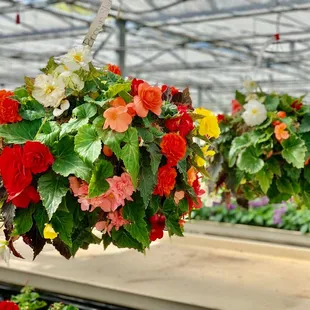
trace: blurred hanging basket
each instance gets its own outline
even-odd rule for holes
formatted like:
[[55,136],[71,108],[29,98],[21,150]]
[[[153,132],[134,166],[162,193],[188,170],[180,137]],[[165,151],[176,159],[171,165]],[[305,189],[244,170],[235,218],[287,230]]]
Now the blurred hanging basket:
[[[74,256],[79,249],[87,249],[89,245],[103,243],[105,248],[112,244],[120,248],[132,248],[144,253],[152,242],[163,237],[163,231],[168,229],[169,235],[183,236],[183,219],[191,209],[201,207],[201,197],[204,192],[200,185],[201,176],[206,175],[205,156],[213,156],[211,141],[219,136],[220,132],[216,116],[211,112],[201,108],[194,111],[188,89],[181,91],[165,85],[161,88],[153,86],[142,80],[122,78],[118,67],[110,65],[102,69],[97,69],[93,66],[91,48],[107,17],[112,4],[111,0],[105,0],[102,5],[84,40],[83,45],[74,48],[56,62],[52,56],[47,65],[35,79],[25,77],[25,84],[12,92],[0,90],[0,135],[5,142],[0,159],[0,169],[4,186],[1,211],[4,222],[6,241],[0,244],[0,254],[11,252],[16,256],[23,257],[14,246],[16,240],[21,239],[34,250],[34,258],[41,252],[46,243],[52,244],[66,259]],[[204,145],[200,146],[193,141],[197,138],[202,140]]]

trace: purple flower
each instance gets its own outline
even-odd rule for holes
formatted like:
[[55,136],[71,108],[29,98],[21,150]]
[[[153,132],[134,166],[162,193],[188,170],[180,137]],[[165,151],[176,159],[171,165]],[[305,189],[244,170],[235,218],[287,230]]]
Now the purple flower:
[[227,207],[228,210],[232,210],[237,208],[237,206],[233,204],[231,204],[228,206]]
[[257,199],[249,202],[249,206],[252,207],[261,207],[267,205],[269,202],[269,198],[267,196],[263,196],[265,197],[259,198]]
[[273,224],[276,225],[282,224],[282,217],[285,213],[287,209],[286,206],[281,206],[283,207],[274,210],[273,220]]

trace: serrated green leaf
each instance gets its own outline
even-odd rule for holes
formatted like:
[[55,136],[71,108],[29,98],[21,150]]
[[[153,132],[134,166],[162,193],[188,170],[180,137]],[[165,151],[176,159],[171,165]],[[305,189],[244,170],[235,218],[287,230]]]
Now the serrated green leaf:
[[39,133],[36,137],[36,140],[50,147],[58,140],[58,138],[60,131],[60,127],[57,122],[56,122],[50,121],[52,122],[47,122],[42,126],[40,134]]
[[86,118],[82,119],[78,119],[75,118],[71,119],[70,119],[68,123],[64,123],[61,127],[60,137],[61,139],[64,135],[73,133],[74,132],[78,131],[78,129],[87,124],[88,124],[89,120]]
[[279,191],[279,192],[288,194],[292,195],[294,194],[294,190],[292,185],[290,181],[290,180],[286,179],[288,178],[283,177],[276,180],[276,184]]
[[282,144],[283,149],[282,151],[282,155],[285,160],[292,165],[297,168],[303,168],[304,166],[306,152],[307,150],[304,141],[294,135],[291,135],[289,139],[283,141]]
[[248,147],[252,144],[249,134],[245,134],[241,136],[234,139],[232,142],[229,152],[228,159],[229,167],[233,167],[235,165],[238,155],[240,152],[242,150]]
[[152,195],[150,202],[146,210],[146,217],[149,218],[158,212],[158,211],[161,206],[161,197],[156,195]]
[[27,100],[25,104],[21,105],[21,108],[19,109],[19,113],[21,117],[25,120],[34,121],[32,120],[40,119],[45,117],[46,113],[44,108],[40,103],[33,99],[29,99],[31,100]]
[[72,112],[73,116],[77,117],[79,119],[89,119],[96,115],[97,113],[97,107],[94,105],[90,103],[85,103],[75,108]]
[[67,136],[63,137],[58,143],[54,145],[53,150],[53,154],[55,159],[54,163],[52,167],[55,172],[67,178],[71,173],[72,174],[79,178],[88,182],[90,181],[92,170],[92,168],[90,164],[82,160],[79,156],[74,150],[74,138]]
[[125,82],[127,83],[119,84],[112,84],[109,88],[106,94],[106,97],[109,98],[114,98],[114,97],[122,92],[129,92],[131,89],[131,83],[129,82]]
[[42,72],[46,74],[50,74],[54,73],[55,70],[58,66],[59,65],[55,62],[54,57],[50,57],[50,58],[48,62],[46,67],[40,70],[42,71]]
[[183,180],[187,183],[187,162],[186,158],[184,159],[179,161],[177,165],[177,168],[179,172],[182,176]]
[[84,125],[79,129],[77,134],[75,137],[75,151],[84,159],[92,163],[98,158],[101,152],[102,147],[100,139],[95,128],[91,125]]
[[99,133],[102,141],[105,145],[109,146],[117,157],[120,159],[122,155],[121,144],[125,136],[125,133],[118,133],[114,131],[108,130],[103,130],[103,131]]
[[236,89],[235,97],[238,102],[242,105],[246,104],[245,103],[246,96],[237,90]]
[[150,161],[145,158],[144,159],[141,166],[139,178],[138,190],[140,191],[140,195],[142,196],[145,206],[148,206],[151,197],[157,182],[157,174],[153,174],[151,165]]
[[237,167],[241,170],[245,171],[251,174],[254,174],[258,172],[262,169],[264,165],[264,161],[261,159],[257,157],[256,152],[254,147],[250,147],[240,152],[237,162]]
[[176,214],[172,214],[174,215],[170,215],[167,219],[166,217],[166,225],[170,236],[175,235],[183,237],[183,233],[179,223],[179,218]]
[[178,207],[182,213],[182,214],[185,213],[189,212],[189,205],[188,200],[184,198],[185,199],[180,200],[179,205],[178,203]]
[[262,169],[256,174],[255,178],[258,180],[258,181],[262,190],[265,194],[267,193],[270,186],[272,182],[273,178],[273,174],[270,170]]
[[89,191],[88,195],[90,199],[91,198],[97,197],[105,193],[109,188],[109,183],[105,180],[110,177],[114,175],[114,170],[113,165],[109,162],[105,160],[100,160],[96,165],[93,171],[93,172],[89,186]]
[[306,114],[302,120],[301,123],[299,130],[299,132],[303,133],[310,132],[310,115],[308,114]]
[[59,237],[64,243],[70,247],[72,247],[72,243],[71,236],[73,228],[74,223],[73,222],[73,217],[71,213],[69,213],[61,211],[57,211],[53,216],[53,217],[51,221],[53,227],[55,231],[59,233]]
[[43,231],[45,226],[49,221],[47,213],[45,209],[42,204],[38,205],[38,203],[35,207],[35,211],[33,215],[33,217],[40,233],[42,238],[43,237],[44,237]]
[[15,214],[14,221],[14,229],[12,235],[14,236],[23,235],[28,232],[32,228],[33,222],[32,216],[35,210],[35,208],[33,205],[25,209],[17,209]]
[[160,151],[159,147],[154,143],[152,143],[147,145],[146,144],[146,148],[149,153],[150,153],[151,165],[153,174],[157,174],[161,160],[163,156]]
[[130,233],[132,237],[140,242],[144,247],[148,247],[150,243],[149,234],[146,223],[144,219],[145,215],[145,206],[143,202],[143,199],[139,197],[135,197],[133,202],[128,202],[123,209],[123,217],[131,223],[124,226],[124,228]]
[[114,228],[114,230],[112,230],[112,242],[116,247],[120,248],[124,248],[135,249],[141,252],[145,251],[144,250],[144,246],[142,244],[132,237],[130,233],[123,228],[121,227],[117,232]]
[[166,217],[168,217],[177,210],[177,207],[173,199],[172,199],[169,198],[164,201],[163,207],[162,209]]
[[276,111],[278,106],[279,106],[280,102],[280,101],[279,97],[275,97],[275,96],[268,95],[266,98],[265,103],[264,103],[266,107],[267,111]]
[[0,125],[0,136],[4,138],[7,143],[18,144],[23,144],[34,139],[41,125],[41,120],[27,121],[26,122],[25,120],[20,122],[12,124]]
[[54,172],[50,171],[39,178],[38,183],[38,191],[42,200],[43,205],[47,212],[49,220],[51,219],[62,201],[63,198],[66,194],[69,188],[68,179],[54,173]]
[[128,172],[131,176],[133,184],[136,189],[137,185],[138,177],[140,170],[140,155],[139,146],[138,133],[136,129],[134,128],[129,128],[126,133],[123,141],[125,142],[125,146],[122,148],[121,157]]
[[274,175],[281,177],[282,173],[280,164],[278,160],[273,157],[266,162],[266,170],[270,170]]
[[139,127],[137,128],[139,136],[141,137],[145,144],[146,143],[150,143],[154,141],[154,137],[152,133],[148,130],[150,129],[142,128]]
[[310,184],[310,166],[309,165],[305,167],[304,170],[304,177]]

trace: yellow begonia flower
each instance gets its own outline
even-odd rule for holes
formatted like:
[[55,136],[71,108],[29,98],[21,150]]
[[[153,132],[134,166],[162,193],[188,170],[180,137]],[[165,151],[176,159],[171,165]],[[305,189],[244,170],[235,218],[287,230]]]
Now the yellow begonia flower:
[[54,229],[52,225],[50,224],[45,224],[45,227],[43,233],[45,239],[49,239],[52,240],[56,238],[57,238],[58,234]]
[[196,110],[195,108],[195,113],[206,117],[203,118],[198,120],[199,126],[198,131],[201,136],[206,136],[206,135],[210,137],[218,138],[220,134],[220,129],[218,123],[217,117],[210,111],[203,108],[197,108]]
[[[214,156],[216,154],[215,151],[211,150],[207,150],[209,149],[209,145],[206,145],[201,149],[204,155],[204,157],[210,156]],[[195,160],[198,167],[203,167],[205,165],[206,161],[206,160],[197,155],[196,154]]]

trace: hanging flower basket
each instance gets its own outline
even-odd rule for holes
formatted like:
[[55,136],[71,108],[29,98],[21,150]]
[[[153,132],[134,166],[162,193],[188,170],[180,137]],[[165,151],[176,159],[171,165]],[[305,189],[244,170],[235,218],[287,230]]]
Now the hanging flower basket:
[[[132,248],[142,252],[149,247],[151,242],[163,237],[163,232],[166,228],[170,235],[182,236],[184,217],[190,210],[201,206],[201,196],[204,192],[200,186],[200,177],[205,173],[205,156],[213,154],[210,148],[211,141],[219,136],[219,128],[215,115],[204,109],[194,111],[188,89],[182,92],[172,87],[153,86],[142,80],[122,78],[118,66],[108,66],[103,69],[95,68],[92,62],[91,47],[108,13],[111,2],[105,1],[82,46],[76,47],[56,61],[53,57],[35,79],[25,77],[25,85],[10,92],[4,90],[0,92],[0,134],[2,138],[0,168],[3,185],[2,198],[3,206],[1,210],[5,228],[6,242],[0,243],[2,254],[12,251],[15,256],[22,257],[14,247],[14,242],[20,238],[33,249],[35,258],[47,243],[51,243],[66,259],[74,256],[80,248],[87,249],[89,245],[103,243],[105,248],[111,243],[120,248]],[[95,229],[102,232],[102,239],[93,233]],[[203,148],[193,141],[199,137]]]

